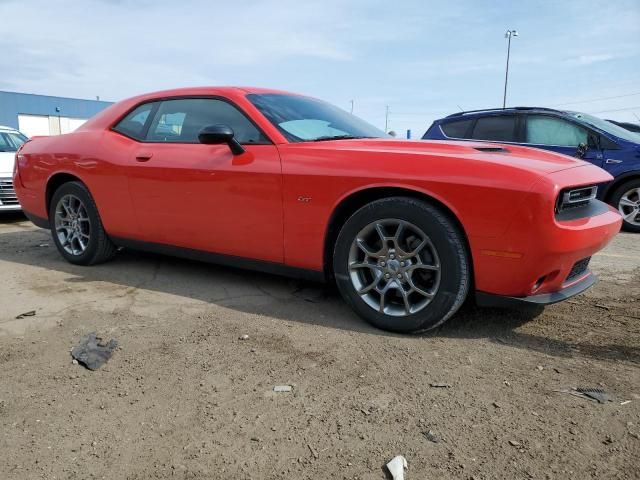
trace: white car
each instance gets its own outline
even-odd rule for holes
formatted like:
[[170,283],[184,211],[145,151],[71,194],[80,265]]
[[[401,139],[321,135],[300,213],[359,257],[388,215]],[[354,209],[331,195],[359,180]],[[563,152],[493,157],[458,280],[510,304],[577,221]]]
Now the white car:
[[15,158],[15,153],[20,146],[27,140],[27,137],[15,129],[8,127],[0,126],[0,212],[10,210],[20,210],[21,208],[14,190],[12,180]]

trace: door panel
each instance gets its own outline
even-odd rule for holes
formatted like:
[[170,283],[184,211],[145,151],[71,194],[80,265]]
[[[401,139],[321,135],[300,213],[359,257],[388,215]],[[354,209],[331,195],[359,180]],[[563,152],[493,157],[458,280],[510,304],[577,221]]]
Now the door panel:
[[214,145],[171,143],[141,143],[133,154],[130,163],[130,189],[143,240],[189,248],[276,262],[283,262],[282,193],[280,159],[276,146],[271,145],[245,145],[246,153],[234,156],[227,145]]

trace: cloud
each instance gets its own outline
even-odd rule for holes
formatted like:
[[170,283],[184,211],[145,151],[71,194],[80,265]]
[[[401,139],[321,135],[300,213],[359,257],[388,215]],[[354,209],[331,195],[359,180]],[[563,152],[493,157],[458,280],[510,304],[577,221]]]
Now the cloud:
[[609,54],[607,53],[602,54],[588,54],[580,55],[576,57],[568,58],[567,63],[574,65],[591,65],[591,64],[603,62],[619,58],[621,58],[621,55]]

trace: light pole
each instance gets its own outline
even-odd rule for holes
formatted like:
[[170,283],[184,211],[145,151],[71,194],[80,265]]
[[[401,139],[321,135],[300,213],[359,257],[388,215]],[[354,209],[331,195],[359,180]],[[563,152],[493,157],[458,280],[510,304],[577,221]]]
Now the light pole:
[[350,100],[351,107],[350,109],[350,113],[353,114],[354,106],[354,100]]
[[388,133],[388,126],[389,110],[389,106],[387,105],[385,109],[385,133]]
[[504,86],[503,109],[506,108],[506,100],[507,90],[508,78],[509,64],[510,50],[511,38],[519,36],[517,30],[507,30],[504,37],[508,39],[507,61],[506,62],[505,82]]

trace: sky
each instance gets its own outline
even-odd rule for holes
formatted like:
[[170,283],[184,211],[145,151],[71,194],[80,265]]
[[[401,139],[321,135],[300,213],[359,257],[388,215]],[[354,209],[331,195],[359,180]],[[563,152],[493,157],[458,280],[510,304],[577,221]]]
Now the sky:
[[520,35],[512,39],[507,106],[545,106],[581,111],[612,119],[640,122],[640,0],[403,1],[353,0],[203,0],[0,0],[0,90],[116,101],[145,92],[184,86],[229,85],[270,87],[312,95],[335,104],[358,115],[378,127],[396,131],[402,137],[409,128],[414,138],[421,136],[434,119],[459,111],[502,106],[507,46],[505,30],[516,29]]

